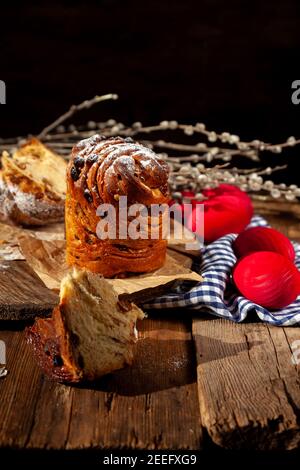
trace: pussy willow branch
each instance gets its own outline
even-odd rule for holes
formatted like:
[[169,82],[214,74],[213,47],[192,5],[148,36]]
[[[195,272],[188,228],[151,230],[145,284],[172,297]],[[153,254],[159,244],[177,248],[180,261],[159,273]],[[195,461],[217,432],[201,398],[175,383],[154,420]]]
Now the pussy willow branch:
[[[239,136],[226,132],[219,133],[207,129],[204,123],[198,123],[194,125],[186,124],[181,124],[176,121],[164,121],[154,126],[144,126],[139,122],[135,122],[129,127],[113,119],[103,122],[90,121],[81,127],[71,124],[66,127],[64,123],[78,112],[89,108],[102,101],[118,98],[116,94],[109,94],[101,96],[96,96],[77,105],[72,105],[69,110],[43,129],[37,137],[44,142],[51,148],[68,159],[74,143],[81,139],[89,137],[97,132],[107,136],[114,136],[118,135],[137,138],[140,142],[156,151],[170,165],[170,184],[173,192],[173,196],[178,198],[183,189],[189,189],[195,192],[197,198],[202,199],[201,190],[207,187],[225,183],[233,184],[245,191],[256,193],[265,198],[269,196],[276,199],[282,197],[290,201],[296,200],[300,195],[300,189],[295,185],[276,184],[270,180],[264,180],[263,177],[287,167],[287,165],[263,168],[242,169],[235,166],[229,167],[234,159],[246,158],[254,162],[260,162],[261,153],[281,154],[283,149],[300,144],[300,140],[292,136],[282,143],[274,145],[257,139],[245,142],[241,141]],[[157,134],[175,132],[176,140],[180,139],[177,134],[183,133],[186,138],[191,136],[197,140],[197,136],[201,136],[206,140],[190,143],[151,138]],[[12,150],[26,140],[22,136],[14,139],[0,139],[0,150]],[[226,164],[208,167],[203,164],[218,161],[224,161]]]
[[271,169],[271,168],[262,169],[255,172],[250,173],[244,170],[237,168],[221,168],[217,166],[211,168],[207,168],[200,164],[195,167],[181,164],[180,168],[172,168],[170,176],[170,182],[173,198],[178,199],[182,199],[181,191],[188,189],[194,192],[197,199],[202,199],[201,191],[205,188],[214,187],[221,183],[231,184],[239,187],[243,190],[248,192],[257,193],[265,199],[269,196],[275,199],[283,197],[289,201],[295,201],[297,197],[300,197],[300,189],[295,185],[287,186],[285,183],[277,184],[270,180],[264,180],[263,176],[283,169],[282,165]]
[[41,140],[47,136],[51,131],[57,127],[63,122],[70,118],[76,113],[84,109],[88,109],[98,103],[107,100],[114,100],[118,99],[118,95],[114,94],[108,94],[100,96],[97,95],[90,100],[86,100],[81,103],[77,105],[72,105],[67,112],[62,115],[56,119],[53,123],[44,128],[37,137],[37,138]]

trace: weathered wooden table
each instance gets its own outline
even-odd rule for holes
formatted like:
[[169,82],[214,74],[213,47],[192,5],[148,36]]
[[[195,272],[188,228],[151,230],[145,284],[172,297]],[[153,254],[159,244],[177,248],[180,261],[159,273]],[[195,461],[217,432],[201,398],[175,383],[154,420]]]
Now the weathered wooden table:
[[[292,362],[292,343],[300,339],[300,328],[281,328],[268,326],[255,319],[243,324],[236,324],[202,313],[193,316],[187,311],[167,311],[153,314],[140,325],[142,340],[138,343],[135,364],[131,367],[106,377],[97,386],[89,388],[72,387],[50,382],[38,369],[25,342],[22,329],[11,331],[11,324],[0,325],[0,339],[6,341],[9,375],[0,381],[0,446],[4,448],[41,449],[155,449],[203,449],[212,442],[228,448],[275,449],[292,449],[300,446],[300,386],[299,367]],[[296,205],[259,203],[256,210],[266,216],[271,223],[292,238],[300,240],[300,208]],[[46,302],[47,292],[43,292],[37,279],[30,279],[30,271],[25,288],[18,289],[18,278],[10,279],[8,270],[6,297],[16,304],[38,291],[36,302]],[[20,269],[24,269],[24,262],[17,262]]]

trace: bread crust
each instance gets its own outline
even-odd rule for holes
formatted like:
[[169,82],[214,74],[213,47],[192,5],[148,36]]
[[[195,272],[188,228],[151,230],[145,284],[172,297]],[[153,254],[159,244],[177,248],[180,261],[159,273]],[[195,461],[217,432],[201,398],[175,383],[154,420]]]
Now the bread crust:
[[61,314],[60,306],[57,306],[53,311],[51,318],[44,319],[40,318],[36,319],[34,325],[26,330],[26,336],[28,343],[32,345],[33,351],[37,361],[42,370],[53,380],[62,382],[75,383],[82,380],[82,373],[77,366],[74,361],[71,350],[71,345],[69,335],[65,328]]
[[[87,269],[95,273],[100,273],[107,277],[128,273],[136,273],[152,271],[161,267],[165,260],[167,243],[160,230],[158,239],[144,239],[132,240],[128,235],[126,239],[119,239],[118,235],[120,228],[118,224],[118,202],[121,196],[127,196],[127,206],[138,203],[150,208],[151,204],[165,204],[169,201],[168,180],[168,165],[152,151],[130,139],[119,137],[106,138],[96,135],[78,143],[73,149],[71,158],[67,171],[67,188],[65,216],[67,247],[67,261],[69,265]],[[117,215],[116,239],[100,240],[97,235],[97,225],[101,219],[96,213],[97,209],[102,204],[111,204],[115,207]],[[159,216],[159,225],[162,221],[162,216]],[[152,222],[150,213],[148,223]]]

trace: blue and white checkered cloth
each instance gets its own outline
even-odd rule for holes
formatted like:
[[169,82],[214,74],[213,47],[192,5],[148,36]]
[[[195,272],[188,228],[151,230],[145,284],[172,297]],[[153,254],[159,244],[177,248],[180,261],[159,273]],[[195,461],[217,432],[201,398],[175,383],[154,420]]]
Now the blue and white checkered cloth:
[[[158,309],[177,308],[188,308],[200,311],[205,311],[217,316],[229,319],[235,322],[242,322],[250,314],[256,313],[261,320],[270,324],[280,326],[288,326],[295,325],[300,322],[300,295],[294,303],[283,309],[270,311],[248,300],[239,294],[231,279],[231,275],[232,269],[237,260],[232,248],[232,242],[236,239],[237,234],[229,234],[206,246],[202,252],[202,256],[199,264],[195,263],[193,267],[195,271],[200,272],[204,279],[202,282],[187,290],[185,283],[179,288],[144,305],[144,308]],[[266,220],[259,216],[254,216],[251,221],[249,227],[260,226],[268,226]],[[300,269],[300,244],[294,243],[296,255],[295,263],[298,269]]]

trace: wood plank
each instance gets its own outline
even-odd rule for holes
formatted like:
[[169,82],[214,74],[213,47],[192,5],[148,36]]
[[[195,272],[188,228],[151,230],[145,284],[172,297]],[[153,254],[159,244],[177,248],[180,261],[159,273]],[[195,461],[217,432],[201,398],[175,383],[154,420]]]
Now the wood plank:
[[292,354],[285,332],[282,328],[270,327],[262,323],[235,324],[223,319],[195,319],[193,323],[193,334],[196,347],[199,400],[202,423],[215,443],[228,448],[273,449],[293,449],[300,445],[300,390],[299,373],[292,362]]
[[197,396],[196,373],[190,322],[181,322],[177,320],[146,319],[140,324],[141,338],[137,345],[136,357],[134,365],[104,378],[96,384],[85,387],[72,387],[50,382],[39,371],[21,332],[0,332],[0,339],[7,341],[8,365],[9,375],[0,382],[0,447],[11,446],[30,449],[74,449],[103,448],[192,449],[200,449],[202,441],[202,434]]
[[43,379],[38,368],[32,358],[32,354],[24,340],[24,335],[22,331],[0,331],[0,338],[6,345],[8,374],[5,379],[0,379],[0,447],[16,447],[23,448],[26,444],[27,438],[33,424],[34,416],[34,411],[40,392]]
[[27,320],[32,319],[36,316],[45,316],[51,313],[52,309],[58,303],[58,296],[54,293],[45,287],[44,283],[40,279],[25,261],[20,260],[16,261],[6,261],[0,260],[0,320]]

